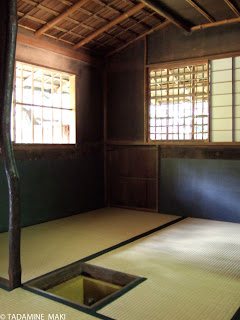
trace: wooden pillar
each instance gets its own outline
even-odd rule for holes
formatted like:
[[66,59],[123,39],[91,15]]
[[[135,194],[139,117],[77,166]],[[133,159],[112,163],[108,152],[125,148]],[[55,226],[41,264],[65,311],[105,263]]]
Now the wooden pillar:
[[9,198],[9,287],[13,289],[21,285],[21,274],[20,251],[21,218],[20,215],[20,200],[19,177],[13,152],[10,131],[11,109],[13,85],[13,77],[15,65],[16,38],[17,36],[17,7],[16,0],[3,1],[1,5],[1,17],[4,21],[5,35],[4,41],[1,45],[0,53],[1,57],[1,79],[2,86],[0,94],[0,105],[1,143],[2,155],[8,184]]

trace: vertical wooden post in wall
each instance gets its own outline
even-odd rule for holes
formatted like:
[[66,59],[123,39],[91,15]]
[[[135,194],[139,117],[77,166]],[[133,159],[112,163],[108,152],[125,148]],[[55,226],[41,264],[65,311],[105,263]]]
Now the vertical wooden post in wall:
[[1,101],[1,144],[3,160],[8,183],[9,197],[9,287],[13,289],[21,285],[21,274],[20,251],[21,218],[20,215],[20,200],[19,177],[13,152],[10,131],[10,126],[13,83],[13,77],[15,65],[16,38],[17,36],[17,7],[16,0],[9,0],[5,2],[6,12],[3,13],[6,20],[6,33],[5,44],[2,44],[3,61],[4,61],[3,68],[1,72],[2,82]]
[[232,57],[232,142],[235,142],[236,139],[235,134],[235,76],[234,69],[235,71],[234,61],[234,57]]
[[210,85],[211,87],[210,80],[210,75],[209,77],[210,69],[210,62],[208,59],[207,64],[207,91],[208,107],[208,142],[211,142],[212,139],[211,134],[211,116],[210,111],[211,107],[210,94]]
[[159,147],[160,146],[156,145],[156,212],[159,212],[159,159],[160,161],[159,156]]
[[144,49],[145,47],[144,54],[144,142],[147,142],[148,140],[148,107],[149,109],[148,102],[148,68],[146,67],[148,63],[148,51],[147,36],[145,36],[144,41]]
[[108,186],[108,163],[107,144],[107,70],[106,63],[105,63],[103,75],[103,95],[104,115],[104,160],[104,202],[105,206],[109,206]]

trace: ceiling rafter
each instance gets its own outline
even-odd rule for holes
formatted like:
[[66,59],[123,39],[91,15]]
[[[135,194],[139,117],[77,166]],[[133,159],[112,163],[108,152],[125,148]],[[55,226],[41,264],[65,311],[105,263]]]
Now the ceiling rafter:
[[70,15],[74,12],[79,8],[88,2],[90,0],[79,0],[73,5],[69,8],[65,10],[53,19],[50,21],[45,24],[47,25],[45,25],[35,32],[35,37],[39,37],[40,36],[48,30]]
[[[148,15],[143,18],[139,20],[135,19],[134,18],[133,24],[127,28],[122,27],[119,23],[117,26],[114,27],[120,28],[123,30],[120,32],[118,32],[117,36],[118,36],[128,31],[129,32],[131,33],[136,37],[140,35],[131,29],[139,24],[140,24],[145,20],[152,16],[156,15],[156,12],[154,11],[150,13],[145,10],[142,9],[142,11],[146,13]],[[116,12],[118,13],[120,12],[112,7],[111,7],[116,1],[118,2],[119,0],[115,0],[106,5],[105,6],[101,0],[94,0],[95,2],[100,3],[106,8],[113,9],[115,13]],[[112,39],[108,39],[103,42],[100,42],[106,44]],[[108,33],[107,34],[112,36],[112,38],[116,38],[117,37],[112,35]],[[106,19],[102,19],[106,22],[110,22],[110,21]],[[75,29],[79,26],[76,26],[71,29],[71,30]],[[156,19],[159,21],[163,22],[163,20],[161,19]],[[125,0],[125,2],[132,2],[129,0]],[[151,27],[149,28],[148,26],[148,30],[149,30],[153,29]],[[65,34],[60,37],[60,38],[65,36]],[[92,14],[92,16],[96,15],[97,14]],[[86,20],[85,21],[86,24],[88,19]],[[114,28],[110,31],[112,31],[116,28]],[[57,1],[61,1],[63,0],[59,0]],[[99,10],[98,14],[100,12]],[[104,34],[107,32],[103,33]]]
[[[99,10],[98,13],[93,13],[85,9],[81,8],[78,9],[78,11],[80,11],[89,15],[89,19],[92,17],[99,20],[99,21],[106,22],[111,22],[108,20],[100,17],[99,14],[102,11],[100,10],[108,9],[115,13],[116,13],[120,15],[124,13],[124,12],[113,7],[113,5],[115,2],[119,2],[119,0],[115,0],[109,3],[106,3],[101,0],[91,0],[98,4],[102,6],[102,9]],[[71,3],[67,1],[63,0],[57,0],[60,2],[68,3],[67,5],[71,6]],[[132,5],[133,4],[131,0],[125,0],[123,1]],[[136,22],[138,22],[139,21],[135,18],[132,17],[130,18]],[[144,24],[145,29],[149,29],[149,26]],[[161,23],[162,21],[162,19],[155,16]],[[148,14],[148,12],[142,9],[142,11],[146,14]],[[136,33],[132,30],[130,31],[136,35]],[[72,28],[75,30],[77,27],[77,26]],[[154,14],[156,14],[155,11]],[[86,24],[86,19],[85,22]]]
[[[119,14],[123,14],[124,12],[121,10],[119,10],[115,8],[111,5],[106,4],[104,1],[100,0],[92,0],[95,2],[103,6],[103,7],[107,7],[112,11],[115,13]],[[130,0],[122,0],[125,2],[129,4],[133,5],[133,2]],[[148,14],[148,13],[144,8],[140,10],[142,11],[142,12],[146,14]],[[133,17],[132,17],[129,19],[137,21],[137,19]],[[149,30],[149,26],[144,24],[147,30],[148,28]],[[161,21],[162,23],[162,19],[158,18],[157,19]]]
[[[42,3],[47,0],[44,0],[40,3],[39,3],[35,6],[36,3],[30,0],[21,0],[33,6],[35,7],[30,11],[34,12],[34,10],[38,9],[42,10],[46,12],[48,12],[56,16],[58,16],[60,13],[47,7],[42,4]],[[76,20],[69,17],[66,17],[66,21],[67,20],[77,25],[81,24],[81,22],[79,22]],[[28,12],[20,19],[24,18],[28,18],[30,15],[31,17],[30,12]],[[61,0],[57,0],[62,3],[63,3],[67,1]],[[46,25],[46,21],[44,21],[45,23]]]
[[141,3],[137,5],[117,18],[110,22],[106,25],[101,28],[95,32],[91,34],[83,40],[76,44],[73,48],[75,50],[79,48],[89,42],[95,38],[99,35],[108,30],[117,24],[126,19],[130,16],[134,14],[138,11],[142,9],[145,5],[142,3]]
[[[92,13],[86,10],[89,14],[89,18],[86,19],[84,23],[80,23],[81,26],[85,28],[85,26],[88,22],[89,20],[93,18],[103,22],[106,23],[110,22],[110,21],[104,18],[102,18],[98,15],[99,14],[101,10],[100,11],[99,10],[97,15],[96,13]],[[71,32],[75,30],[80,26],[78,25],[76,25],[67,32],[61,36],[58,38],[60,39],[67,35],[66,34]],[[113,38],[118,38],[117,36],[113,36],[106,32],[104,33]],[[109,7],[111,4],[116,2],[116,0],[115,0],[111,2],[105,7]],[[91,27],[91,31],[96,31],[96,28]],[[133,30],[132,32],[136,35],[136,34]]]
[[[134,27],[146,19],[155,14],[155,12],[152,12],[152,13],[145,17],[140,20],[132,25],[124,29],[120,32],[118,32],[118,36],[128,31],[132,28]],[[110,30],[112,31],[116,29],[114,28],[119,28],[120,26],[119,24],[117,25],[112,29]],[[110,40],[106,40],[106,41],[100,43],[102,43],[107,44],[109,41]],[[153,29],[151,28],[149,28],[144,34]],[[136,33],[136,37],[138,37],[141,35]],[[156,26],[154,27],[152,28],[154,28],[158,27]],[[160,26],[159,23],[158,26]]]
[[[80,7],[76,7],[78,8],[70,13],[72,13],[75,11],[80,11],[94,18],[103,21],[101,22],[106,22],[107,20],[100,17],[98,13],[97,15],[95,12],[92,16],[92,13],[89,11]],[[112,4],[113,3],[105,4],[103,1],[99,0],[92,0],[95,2],[102,5],[104,10],[105,7],[113,11],[118,14],[122,14],[124,13],[120,11],[116,9],[115,9],[111,6]],[[56,17],[62,14],[61,12],[59,15],[59,13],[53,10],[40,5],[39,4],[38,8],[51,13],[55,15]],[[59,1],[69,6],[73,6],[72,5],[72,3],[68,2],[70,1],[58,0]],[[77,22],[77,26],[79,24],[84,28],[86,28],[86,24],[79,22]],[[22,0],[24,1],[31,4],[31,3],[35,3],[30,0]],[[130,0],[124,0],[125,2],[132,3]],[[65,17],[66,20],[70,20],[71,18],[67,16],[68,17]],[[39,32],[37,30],[36,34]],[[51,23],[52,19],[50,22],[47,23]],[[146,28],[149,28],[147,25]],[[75,30],[75,26],[73,29]],[[69,10],[71,10],[71,7],[70,8]],[[116,2],[116,0],[115,1],[112,2]],[[68,10],[68,9],[66,10],[67,12]],[[97,12],[99,13],[101,11]],[[61,18],[60,22],[62,20]],[[38,35],[35,36],[39,37],[38,36]]]
[[108,57],[123,49],[132,43],[152,33],[165,27],[171,23],[170,21],[166,19],[166,20],[159,25],[152,28],[146,32],[140,35],[134,39],[131,40],[124,45],[112,51],[105,56]]
[[191,30],[193,31],[201,29],[205,29],[210,27],[214,27],[222,25],[229,24],[233,23],[240,22],[240,17],[237,18],[227,19],[219,21],[218,21],[211,23],[204,24],[192,27]]
[[162,16],[169,20],[170,21],[178,27],[183,30],[190,33],[191,29],[190,27],[182,18],[178,17],[172,13],[167,9],[163,7],[160,3],[153,0],[139,0],[147,6],[154,10]]
[[195,1],[191,0],[186,0],[186,2],[187,2],[193,7],[200,13],[208,20],[211,22],[215,22],[215,18],[214,20],[213,17],[209,15],[207,11],[200,7]]
[[[62,39],[59,39],[58,37],[50,35],[51,34],[44,34],[47,36],[56,40],[59,40],[66,43],[73,45],[76,43]],[[36,22],[40,23],[44,25],[46,24],[46,21],[42,20],[38,18],[32,17],[34,16],[29,16],[28,19],[33,21]],[[20,23],[19,22],[19,26],[23,28],[27,29],[31,31],[36,32],[36,29],[31,28],[27,27],[24,25]],[[71,32],[70,34],[81,39],[84,39],[85,37],[77,33]],[[62,32],[66,32],[69,30],[56,26],[54,26],[54,30],[55,29]],[[94,40],[95,43],[99,46],[105,46],[105,44],[101,44],[100,42]],[[22,17],[24,16],[24,14],[18,11],[17,14]],[[88,48],[83,48],[86,49]]]
[[234,5],[230,0],[224,0],[225,2],[232,10],[239,18],[240,16],[240,12]]

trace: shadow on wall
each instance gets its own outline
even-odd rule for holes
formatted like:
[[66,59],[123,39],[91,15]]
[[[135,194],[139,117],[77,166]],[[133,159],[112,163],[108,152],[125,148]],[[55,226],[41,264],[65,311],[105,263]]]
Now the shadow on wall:
[[161,159],[160,168],[159,208],[160,212],[171,214],[178,214],[189,217],[195,217],[232,222],[240,222],[240,161],[236,160],[207,160],[185,159]]

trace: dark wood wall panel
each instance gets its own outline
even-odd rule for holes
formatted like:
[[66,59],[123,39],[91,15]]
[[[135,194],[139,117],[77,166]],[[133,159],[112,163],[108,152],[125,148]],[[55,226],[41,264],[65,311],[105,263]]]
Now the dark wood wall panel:
[[155,211],[157,210],[156,188],[157,180],[157,149],[153,147],[112,147],[108,154],[108,160],[109,192],[109,199],[110,205],[147,209]]
[[144,41],[142,40],[135,43],[109,59],[107,67],[107,74],[108,92],[107,103],[108,101],[107,110],[107,125],[108,129],[107,138],[110,140],[143,140],[144,136],[144,76],[143,78],[144,70]]

